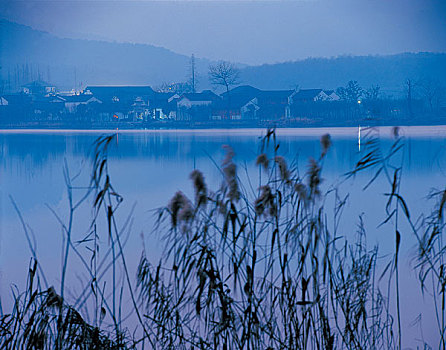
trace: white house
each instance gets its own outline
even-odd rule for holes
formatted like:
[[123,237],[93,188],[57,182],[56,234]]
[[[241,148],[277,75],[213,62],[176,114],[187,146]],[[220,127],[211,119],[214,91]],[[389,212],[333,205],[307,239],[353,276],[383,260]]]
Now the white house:
[[[221,100],[221,98],[210,90],[205,90],[200,93],[186,93],[182,95],[176,102],[177,108],[176,107],[177,112],[175,116],[177,120],[191,120],[192,114],[200,116],[205,119],[210,117],[211,111],[211,107],[213,103]],[[197,112],[197,109],[203,110],[200,113]],[[204,109],[209,109],[205,112]],[[204,116],[208,114],[209,116]]]
[[302,89],[293,93],[290,97],[292,101],[292,103],[303,102],[310,102],[325,101],[329,99],[329,96],[321,89]]
[[74,113],[79,105],[87,105],[94,102],[101,103],[103,102],[91,95],[74,95],[72,96],[63,96],[62,98],[65,102],[65,106],[66,110],[70,113]]
[[339,101],[340,99],[340,97],[336,94],[335,90],[324,90],[324,93],[328,96],[327,101]]
[[191,108],[197,106],[206,106],[211,105],[214,101],[219,100],[219,97],[215,94],[208,90],[198,93],[185,93],[178,99],[177,104],[177,108]]
[[167,101],[169,102],[167,103],[170,103],[174,101],[175,100],[176,100],[180,99],[180,95],[179,95],[176,93],[174,94],[170,97],[169,97]]
[[56,90],[55,86],[49,83],[39,80],[37,80],[23,86],[22,87],[22,93],[27,94],[31,94],[48,95],[55,94]]
[[252,120],[256,118],[256,114],[259,109],[257,98],[252,98],[248,96],[239,96],[235,95],[237,96],[232,96],[230,100],[226,98],[214,104],[211,114],[211,119],[214,120],[230,119],[231,120]]
[[0,106],[8,106],[9,104],[9,103],[4,97],[0,97]]

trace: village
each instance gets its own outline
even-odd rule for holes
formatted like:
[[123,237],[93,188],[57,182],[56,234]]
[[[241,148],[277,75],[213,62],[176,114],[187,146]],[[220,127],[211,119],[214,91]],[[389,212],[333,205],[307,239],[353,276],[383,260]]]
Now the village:
[[[379,97],[379,87],[374,93],[363,91],[354,80],[349,82],[345,88],[341,87],[336,90],[315,89],[263,90],[247,85],[240,85],[219,94],[209,90],[198,92],[184,92],[174,84],[161,90],[146,86],[86,86],[83,90],[66,92],[58,91],[57,86],[38,80],[22,86],[19,92],[0,96],[0,124],[5,127],[29,127],[34,125],[65,126],[72,125],[86,127],[145,127],[172,126],[240,125],[261,126],[270,124],[281,125],[308,125],[346,123],[354,124],[365,119],[371,122],[383,119],[401,119],[409,114],[407,103],[404,99],[384,99]],[[413,109],[418,105],[414,99],[409,107]]]

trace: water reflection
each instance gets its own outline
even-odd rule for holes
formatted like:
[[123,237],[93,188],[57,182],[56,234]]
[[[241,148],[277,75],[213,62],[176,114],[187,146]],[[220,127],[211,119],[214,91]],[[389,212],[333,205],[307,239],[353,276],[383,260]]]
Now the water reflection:
[[[259,147],[258,137],[263,131],[259,130],[250,135],[242,134],[231,134],[231,131],[216,133],[172,132],[122,133],[117,137],[109,155],[113,158],[122,158],[131,159],[137,162],[143,159],[159,159],[171,161],[185,158],[204,157],[220,154],[221,144],[230,144],[237,150],[237,154],[240,159],[246,160],[255,155]],[[31,171],[38,171],[45,172],[48,167],[58,162],[65,157],[69,159],[83,159],[91,155],[93,141],[103,133],[33,133],[29,134],[7,133],[0,133],[0,146],[1,166],[8,173],[18,164],[22,165],[15,170],[27,173]],[[413,155],[409,154],[405,160],[407,164],[414,160],[420,162],[418,170],[426,170],[437,162],[442,156],[444,141],[443,137],[409,137],[405,138],[411,147],[414,142],[414,151],[425,156],[417,158],[418,154]],[[318,137],[310,136],[294,136],[287,134],[279,138],[280,148],[283,153],[289,156],[301,155],[302,157],[313,156],[319,151],[319,142]],[[367,133],[359,128],[358,137],[356,143],[354,136],[334,136],[336,152],[349,157],[340,157],[334,158],[335,164],[329,163],[336,168],[352,166],[352,162],[356,159],[358,149],[355,144],[361,145],[361,138],[367,137]],[[387,147],[393,142],[391,138],[382,138],[383,147]]]
[[[60,228],[45,206],[46,202],[63,214],[66,207],[66,193],[62,171],[65,158],[73,173],[80,169],[84,169],[77,183],[86,185],[89,179],[92,143],[103,132],[0,133],[0,273],[1,296],[9,294],[9,285],[26,274],[29,254],[20,224],[9,200],[8,195],[12,195],[22,211],[23,216],[34,230],[39,243],[38,250],[42,257],[42,263],[48,266],[59,266],[61,239]],[[152,217],[149,210],[166,204],[175,191],[180,189],[191,195],[191,186],[187,175],[195,168],[202,169],[211,187],[218,186],[221,180],[220,174],[214,162],[218,165],[223,157],[222,145],[230,144],[236,152],[235,161],[239,164],[240,176],[244,176],[243,169],[245,164],[248,173],[256,175],[255,158],[260,146],[259,137],[264,130],[236,131],[211,131],[160,131],[120,133],[110,150],[110,171],[115,187],[125,199],[122,210],[124,218],[132,211],[134,218],[131,237],[126,248],[135,259],[129,263],[134,269],[140,256],[140,232],[148,233],[151,229]],[[403,166],[402,190],[415,218],[426,210],[426,196],[432,187],[443,188],[446,160],[444,134],[425,134],[421,136],[405,135],[405,148],[399,156]],[[340,190],[343,194],[351,193],[342,228],[346,234],[355,232],[359,214],[365,213],[364,220],[370,234],[369,241],[371,245],[379,243],[383,255],[392,251],[394,243],[394,235],[385,227],[376,229],[385,216],[384,208],[386,199],[382,194],[388,191],[388,184],[382,177],[367,191],[363,193],[362,188],[373,174],[372,170],[342,183]],[[323,176],[325,189],[340,183],[344,174],[353,168],[364,150],[366,139],[364,130],[353,129],[348,132],[332,135],[333,144],[324,163]],[[320,155],[319,136],[291,130],[278,130],[279,152],[296,165],[302,173],[306,172],[308,159]],[[373,136],[380,136],[380,146],[384,153],[394,142],[389,132],[373,131]],[[410,252],[413,242],[406,233],[402,240],[406,262],[410,260]],[[160,252],[157,242],[150,241],[154,257]],[[408,294],[403,301],[410,305],[414,294]],[[256,176],[253,176],[253,187],[256,188]],[[403,280],[403,284],[410,286],[410,282]],[[83,214],[90,215],[87,209]]]

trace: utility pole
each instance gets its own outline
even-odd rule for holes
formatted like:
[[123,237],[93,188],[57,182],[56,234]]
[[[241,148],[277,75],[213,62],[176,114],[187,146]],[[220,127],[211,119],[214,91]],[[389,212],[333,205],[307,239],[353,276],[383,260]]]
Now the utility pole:
[[11,74],[9,66],[8,68],[8,80],[7,84],[8,88],[8,93],[11,93]]
[[407,98],[408,104],[409,114],[412,119],[413,116],[412,100],[413,88],[413,82],[411,79],[407,79],[406,81],[407,91]]
[[[4,77],[3,79],[2,70],[2,66],[0,66],[0,84],[1,82],[0,89],[0,93],[2,93],[3,94],[5,89],[6,83]],[[0,102],[1,104],[1,100]]]
[[74,67],[74,93],[77,94],[77,74],[76,67]]
[[196,91],[195,74],[195,59],[194,54],[192,54],[191,59],[191,78],[192,92],[195,93]]

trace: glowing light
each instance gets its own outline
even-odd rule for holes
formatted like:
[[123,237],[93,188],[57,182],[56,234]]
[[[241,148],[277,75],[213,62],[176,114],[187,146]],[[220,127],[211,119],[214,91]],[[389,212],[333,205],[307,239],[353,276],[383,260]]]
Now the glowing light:
[[361,100],[358,100],[357,103],[360,104],[361,104]]

